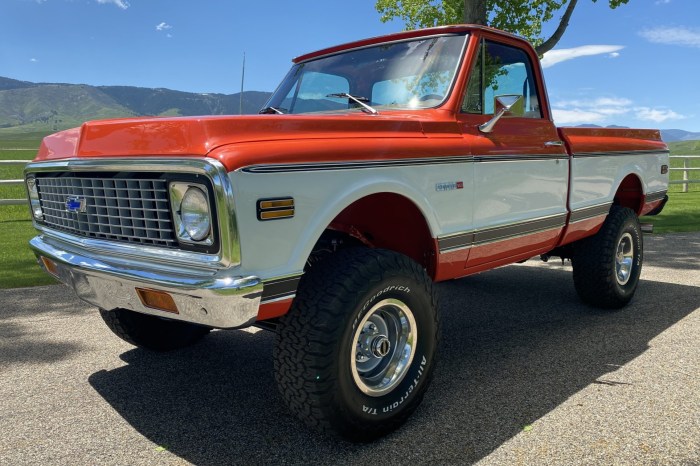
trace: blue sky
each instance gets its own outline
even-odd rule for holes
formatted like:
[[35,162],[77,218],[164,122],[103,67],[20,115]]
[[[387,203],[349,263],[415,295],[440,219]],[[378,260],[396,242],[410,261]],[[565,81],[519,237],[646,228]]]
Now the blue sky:
[[[381,23],[372,0],[335,0],[242,2],[223,0],[0,0],[0,76],[29,81],[160,87],[193,92],[236,93],[240,88],[242,56],[246,54],[245,90],[272,91],[287,71],[292,57],[330,45],[403,30],[402,22]],[[553,52],[544,58],[545,78],[558,125],[589,124],[678,129],[700,131],[700,0],[634,0],[612,11],[605,1],[580,0],[568,30]],[[549,24],[544,32],[552,31],[554,24]]]

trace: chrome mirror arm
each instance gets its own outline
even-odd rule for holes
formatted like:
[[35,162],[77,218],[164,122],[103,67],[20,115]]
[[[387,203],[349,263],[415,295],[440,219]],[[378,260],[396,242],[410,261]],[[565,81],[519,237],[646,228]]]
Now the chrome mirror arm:
[[509,110],[510,106],[508,107],[504,107],[497,113],[488,121],[481,125],[477,128],[483,133],[491,133],[497,123],[504,114]]
[[495,98],[496,104],[496,108],[500,107],[497,113],[488,121],[483,124],[478,126],[478,129],[483,133],[491,133],[499,120],[507,113],[511,111],[512,108],[524,98],[520,95],[503,95]]

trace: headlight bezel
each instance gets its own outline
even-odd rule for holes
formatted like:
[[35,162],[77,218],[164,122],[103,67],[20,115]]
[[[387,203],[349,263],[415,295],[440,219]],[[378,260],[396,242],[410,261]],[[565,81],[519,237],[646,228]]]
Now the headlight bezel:
[[[217,245],[217,227],[216,208],[212,201],[213,195],[209,186],[204,184],[186,181],[187,180],[174,180],[169,182],[170,204],[171,212],[175,229],[175,235],[181,247],[188,249],[199,250],[210,250]],[[186,225],[182,215],[182,204],[185,197],[190,189],[198,190],[204,197],[208,211],[209,227],[207,235],[200,239],[196,239],[191,236]]]
[[40,222],[44,219],[43,209],[42,209],[35,176],[27,176],[25,180],[25,186],[27,191],[30,207],[30,212],[32,217],[35,221]]

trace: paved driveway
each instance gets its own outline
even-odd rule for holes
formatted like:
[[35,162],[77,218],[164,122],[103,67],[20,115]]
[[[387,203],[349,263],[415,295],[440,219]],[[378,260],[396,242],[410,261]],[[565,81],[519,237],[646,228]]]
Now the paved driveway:
[[289,415],[276,391],[272,373],[272,334],[262,331],[215,332],[196,346],[161,356],[134,348],[111,335],[94,308],[79,301],[63,286],[0,291],[0,464],[260,464],[264,463],[441,464],[700,464],[700,233],[646,237],[646,260],[638,293],[630,306],[616,313],[599,312],[579,304],[573,288],[569,265],[532,261],[440,285],[444,328],[439,369],[423,405],[400,431],[371,445],[354,445],[316,435]]

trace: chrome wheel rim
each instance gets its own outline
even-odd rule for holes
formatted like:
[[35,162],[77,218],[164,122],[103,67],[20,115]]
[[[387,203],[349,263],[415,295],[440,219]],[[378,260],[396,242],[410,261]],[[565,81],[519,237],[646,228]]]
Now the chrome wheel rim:
[[359,323],[353,337],[353,345],[350,357],[351,370],[355,384],[365,394],[375,397],[382,396],[396,387],[405,377],[415,354],[418,335],[415,319],[409,307],[398,299],[385,299],[374,305]]
[[615,259],[616,275],[617,283],[622,286],[628,283],[629,279],[630,279],[634,261],[634,246],[633,239],[630,233],[625,233],[618,242]]

